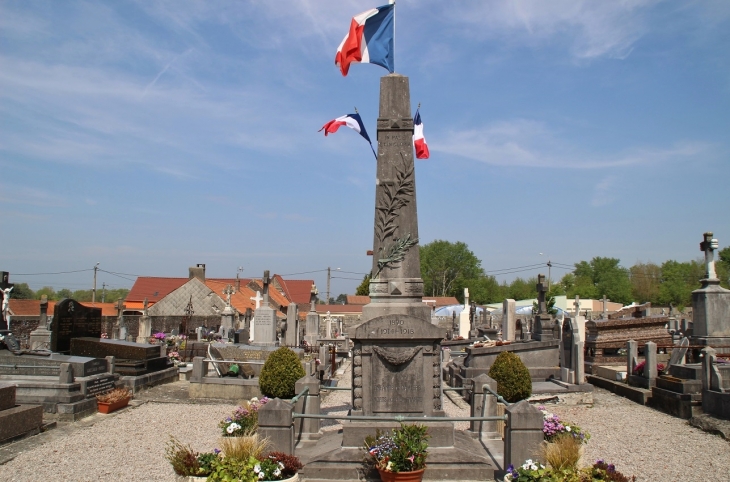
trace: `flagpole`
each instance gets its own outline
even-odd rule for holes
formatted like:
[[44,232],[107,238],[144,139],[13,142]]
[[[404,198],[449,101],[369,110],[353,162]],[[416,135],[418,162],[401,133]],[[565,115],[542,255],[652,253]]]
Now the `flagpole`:
[[389,3],[393,5],[393,69],[395,73],[395,40],[396,34],[395,36],[396,30],[396,0],[389,0]]

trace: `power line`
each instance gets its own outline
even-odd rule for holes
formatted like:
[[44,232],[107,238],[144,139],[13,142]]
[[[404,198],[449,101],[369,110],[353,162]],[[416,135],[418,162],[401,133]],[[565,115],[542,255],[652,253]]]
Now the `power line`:
[[[99,270],[99,271],[124,279],[135,282],[135,280],[130,278],[125,277],[115,273],[100,269]],[[135,275],[130,275],[133,276]]]
[[303,272],[286,274],[282,274],[278,275],[283,277],[286,276],[291,276],[303,274],[308,274],[313,273],[324,272],[328,270],[326,269],[320,269],[322,270],[318,270]]
[[12,273],[13,276],[27,276],[48,275],[52,275],[67,274],[84,272],[89,271],[93,271],[93,267],[89,269],[78,270],[72,271],[57,272],[47,273]]

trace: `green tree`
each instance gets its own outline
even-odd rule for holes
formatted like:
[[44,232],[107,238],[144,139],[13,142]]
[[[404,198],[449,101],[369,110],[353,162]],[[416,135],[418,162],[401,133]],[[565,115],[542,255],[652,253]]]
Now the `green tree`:
[[15,283],[11,292],[10,293],[10,299],[35,299],[35,292],[31,289],[27,283]]
[[341,294],[337,296],[338,297],[334,300],[334,304],[342,304],[342,305],[346,304],[347,296],[346,294]]
[[718,260],[716,263],[716,269],[718,277],[721,281],[722,286],[730,289],[730,246],[724,248],[718,252]]
[[[89,302],[92,301],[92,290],[75,290],[72,295],[71,298],[77,301]],[[98,293],[99,297],[99,302],[101,299],[101,293]]]
[[103,299],[106,302],[115,302],[120,299],[125,299],[129,291],[128,289],[121,288],[117,289],[108,289],[105,294],[101,293],[102,292],[97,291],[97,300]]
[[502,289],[494,276],[484,276],[479,278],[469,280],[465,280],[470,293],[470,298],[478,304],[496,303],[504,299]]
[[357,287],[356,291],[356,295],[361,296],[369,296],[369,285],[371,277],[371,274],[368,273],[364,278],[360,285]]
[[650,302],[653,304],[659,304],[659,298],[661,279],[661,267],[653,263],[643,263],[639,262],[629,269],[629,273],[633,298],[636,301],[640,303]]
[[659,288],[659,303],[663,305],[668,305],[672,303],[680,309],[691,304],[691,294],[693,290],[697,289],[701,286],[700,279],[704,277],[705,271],[704,263],[696,261],[682,263],[672,260],[663,263],[661,267],[661,284]]
[[576,268],[573,273],[575,277],[575,283],[571,290],[566,293],[569,298],[578,295],[582,298],[600,298],[603,294],[613,301],[626,304],[630,302],[632,298],[629,270],[620,266],[620,259],[614,258],[594,257],[590,263],[583,261],[576,264]]
[[466,284],[465,280],[471,280],[479,278],[484,274],[481,266],[481,262],[468,247],[465,243],[461,242],[452,243],[444,240],[437,240],[420,247],[420,256],[421,272],[424,283],[424,293],[431,296],[455,296],[463,302],[463,288],[460,293],[459,287]]
[[67,288],[63,288],[56,293],[57,298],[55,299],[60,300],[69,298],[73,298],[73,292]]
[[54,288],[49,286],[45,286],[35,292],[35,298],[40,300],[42,296],[45,295],[47,296],[48,300],[56,300],[57,298],[57,294]]
[[518,300],[528,299],[537,297],[537,291],[536,287],[537,281],[537,277],[532,277],[526,280],[518,277],[509,285],[507,293],[507,298]]

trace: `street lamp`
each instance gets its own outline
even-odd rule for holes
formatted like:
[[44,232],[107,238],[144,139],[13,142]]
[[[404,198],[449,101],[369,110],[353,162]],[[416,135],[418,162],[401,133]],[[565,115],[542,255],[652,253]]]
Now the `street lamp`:
[[[548,265],[548,292],[550,291],[551,281],[551,269],[552,265],[548,255],[545,256],[548,257],[547,267]],[[543,255],[542,251],[541,253],[538,253],[542,256]]]
[[[331,269],[329,266],[327,269],[327,299],[326,303],[329,304],[330,302],[330,285],[331,273]],[[342,268],[336,268],[336,270],[340,270]]]

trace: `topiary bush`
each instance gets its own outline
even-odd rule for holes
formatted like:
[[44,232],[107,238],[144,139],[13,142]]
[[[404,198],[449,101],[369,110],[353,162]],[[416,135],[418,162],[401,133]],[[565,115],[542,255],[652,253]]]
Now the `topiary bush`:
[[281,347],[275,351],[268,357],[261,370],[259,377],[259,387],[263,395],[272,398],[281,398],[279,399],[292,398],[295,394],[295,382],[306,375],[297,354],[287,347]]
[[530,397],[532,388],[531,378],[528,370],[518,355],[506,351],[499,354],[492,365],[488,374],[492,378],[498,383],[497,393],[510,403],[516,402]]

